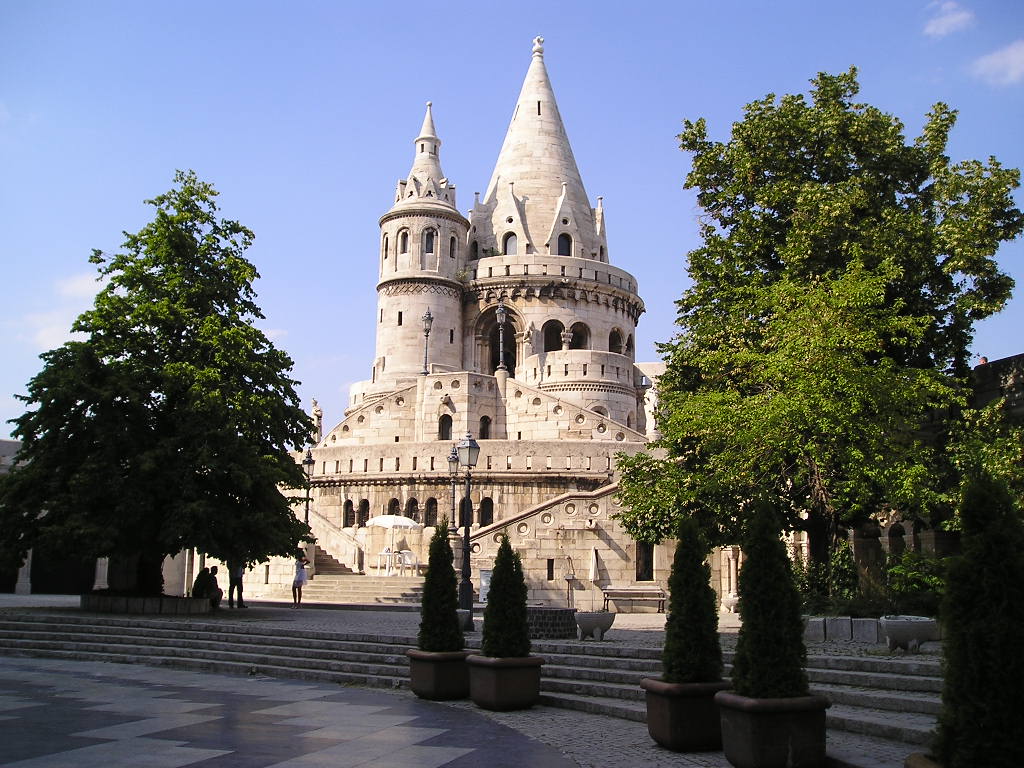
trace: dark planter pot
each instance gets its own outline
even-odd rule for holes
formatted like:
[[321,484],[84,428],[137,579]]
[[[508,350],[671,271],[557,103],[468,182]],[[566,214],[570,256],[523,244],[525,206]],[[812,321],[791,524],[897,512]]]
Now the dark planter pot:
[[469,651],[437,652],[430,652],[417,649],[410,649],[406,651],[410,663],[410,688],[418,697],[431,700],[446,700],[463,699],[469,697],[469,673],[466,659]]
[[469,668],[470,682],[470,697],[477,706],[490,710],[504,711],[530,708],[540,699],[540,668],[544,661],[542,657],[533,656],[523,657],[490,657],[470,654],[466,659]]
[[717,751],[722,748],[721,721],[719,711],[714,699],[715,694],[730,687],[731,683],[724,681],[697,683],[669,683],[653,678],[643,678],[640,684],[646,693],[647,724],[650,737],[662,747],[679,752]]
[[723,750],[728,761],[737,768],[823,768],[826,758],[825,711],[831,704],[824,696],[812,695],[801,697],[767,699],[748,698],[729,691],[721,691],[713,697],[720,710]]
[[913,753],[906,758],[904,764],[904,768],[942,768],[941,764],[929,755],[922,753]]

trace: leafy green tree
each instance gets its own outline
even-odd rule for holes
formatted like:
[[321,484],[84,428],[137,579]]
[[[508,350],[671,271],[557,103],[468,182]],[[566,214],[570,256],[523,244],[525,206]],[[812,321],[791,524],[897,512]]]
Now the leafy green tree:
[[[995,161],[951,163],[944,151],[956,114],[942,103],[933,108],[920,138],[908,145],[899,119],[853,100],[859,89],[854,69],[839,75],[820,74],[812,83],[811,95],[770,96],[750,104],[725,143],[708,139],[705,121],[685,122],[680,147],[694,156],[686,187],[698,190],[703,245],[688,255],[692,285],[677,303],[679,335],[660,347],[668,366],[659,383],[659,425],[665,457],[622,458],[623,525],[637,538],[658,540],[672,530],[671,509],[711,509],[714,534],[734,541],[742,525],[744,501],[768,492],[779,502],[784,526],[808,531],[813,562],[827,563],[841,525],[855,525],[885,501],[920,514],[948,512],[955,474],[945,462],[941,422],[963,407],[973,323],[1001,309],[1011,294],[1012,280],[998,269],[994,256],[1000,243],[1020,234],[1024,219],[1011,200],[1020,175]],[[654,482],[658,498],[677,502],[672,507],[636,498]]]
[[999,768],[1024,765],[1024,743],[1020,738],[1020,693],[1024,685],[1024,658],[1019,651],[1024,644],[1024,603],[1020,598],[1020,586],[1024,581],[1024,526],[1019,508],[1004,481],[976,465],[969,468],[959,516],[963,526],[963,553],[951,566],[943,604],[944,634],[944,664],[943,707],[940,717],[935,752],[944,768],[971,768],[984,765]]
[[155,219],[135,234],[126,233],[121,253],[110,256],[95,250],[91,258],[104,282],[93,307],[77,319],[71,329],[85,337],[43,354],[43,369],[29,382],[25,413],[14,421],[21,444],[17,468],[0,485],[0,530],[5,551],[17,561],[38,542],[45,541],[91,556],[138,556],[137,589],[149,594],[161,591],[160,565],[164,557],[190,547],[223,559],[241,556],[251,562],[272,555],[290,555],[301,538],[309,539],[309,528],[296,519],[281,488],[300,488],[307,481],[287,448],[304,444],[311,430],[289,377],[293,362],[252,323],[263,317],[254,300],[255,267],[242,256],[254,235],[238,222],[217,218],[216,190],[190,172],[177,172],[174,189],[147,202],[155,210]]
[[464,648],[464,638],[458,617],[457,579],[453,565],[453,553],[450,545],[448,522],[445,518],[436,529],[429,544],[428,567],[423,587],[420,623],[418,637],[418,646],[422,651],[438,652],[459,651]]
[[492,573],[484,615],[481,646],[483,655],[491,657],[504,657],[519,658],[528,656],[531,648],[526,604],[528,592],[519,555],[512,548],[507,534],[503,533],[496,556]]
[[663,666],[662,680],[669,683],[715,682],[721,679],[723,665],[718,630],[717,597],[710,583],[711,571],[706,559],[708,550],[696,521],[683,515],[680,519],[676,533],[677,543],[669,583],[669,611],[665,627],[665,637],[662,656]]

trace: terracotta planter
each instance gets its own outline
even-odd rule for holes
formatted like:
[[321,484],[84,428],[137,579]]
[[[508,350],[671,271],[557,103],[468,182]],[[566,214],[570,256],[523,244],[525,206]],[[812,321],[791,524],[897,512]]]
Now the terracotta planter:
[[544,661],[542,657],[533,656],[523,657],[490,657],[470,654],[466,659],[469,668],[470,686],[470,697],[477,706],[490,710],[503,711],[530,708],[540,699],[540,668]]
[[657,678],[643,678],[640,684],[646,693],[647,723],[649,734],[656,743],[670,750],[681,752],[716,751],[721,749],[722,742],[720,713],[714,699],[715,694],[730,687],[731,683],[724,681],[697,683],[667,683]]
[[417,649],[410,649],[405,652],[410,662],[410,688],[418,697],[431,700],[449,700],[467,698],[469,694],[469,673],[466,659],[469,651],[437,652],[424,651]]
[[831,704],[825,697],[816,695],[800,697],[769,699],[748,698],[729,691],[720,691],[713,697],[720,710],[723,750],[730,763],[737,768],[823,768],[826,758],[826,740],[825,711]]

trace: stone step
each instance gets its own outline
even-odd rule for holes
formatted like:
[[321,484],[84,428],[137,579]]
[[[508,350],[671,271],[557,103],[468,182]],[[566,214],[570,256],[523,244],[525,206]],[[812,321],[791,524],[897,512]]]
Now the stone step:
[[942,679],[938,677],[896,674],[879,672],[865,672],[853,670],[829,669],[807,667],[807,676],[812,685],[821,684],[829,684],[880,689],[891,691],[942,693]]
[[896,712],[906,712],[932,716],[937,716],[941,710],[941,698],[940,694],[918,693],[911,693],[899,691],[879,690],[870,688],[836,685],[811,685],[811,691],[827,696],[834,704],[850,705],[869,709]]
[[936,722],[935,716],[912,713],[896,714],[892,712],[882,712],[841,704],[834,704],[827,712],[826,721],[828,727],[854,733],[863,734],[914,745],[929,746],[933,741]]

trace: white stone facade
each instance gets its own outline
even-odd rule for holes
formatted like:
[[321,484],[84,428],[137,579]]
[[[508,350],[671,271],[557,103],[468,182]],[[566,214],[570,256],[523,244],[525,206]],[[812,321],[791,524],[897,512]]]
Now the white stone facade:
[[[390,534],[362,525],[368,517],[398,512],[425,524],[423,531],[400,532],[398,545],[415,551],[423,561],[434,524],[463,502],[464,477],[454,483],[446,462],[453,443],[469,432],[481,445],[480,459],[471,476],[473,582],[479,587],[479,568],[490,568],[501,531],[506,529],[523,560],[533,600],[600,608],[602,585],[667,584],[672,549],[637,545],[611,517],[616,510],[615,454],[643,450],[653,429],[652,404],[647,397],[661,364],[635,364],[635,328],[644,308],[634,276],[609,263],[603,205],[591,206],[570,148],[544,63],[542,41],[538,38],[520,95],[486,193],[464,217],[456,208],[455,187],[441,171],[440,147],[430,103],[415,145],[410,176],[398,182],[392,206],[381,218],[376,346],[369,379],[354,385],[344,419],[321,436],[313,451],[311,524],[322,548],[357,570],[372,568]],[[429,311],[433,323],[426,337],[422,318]],[[508,318],[499,325],[499,304]]]

